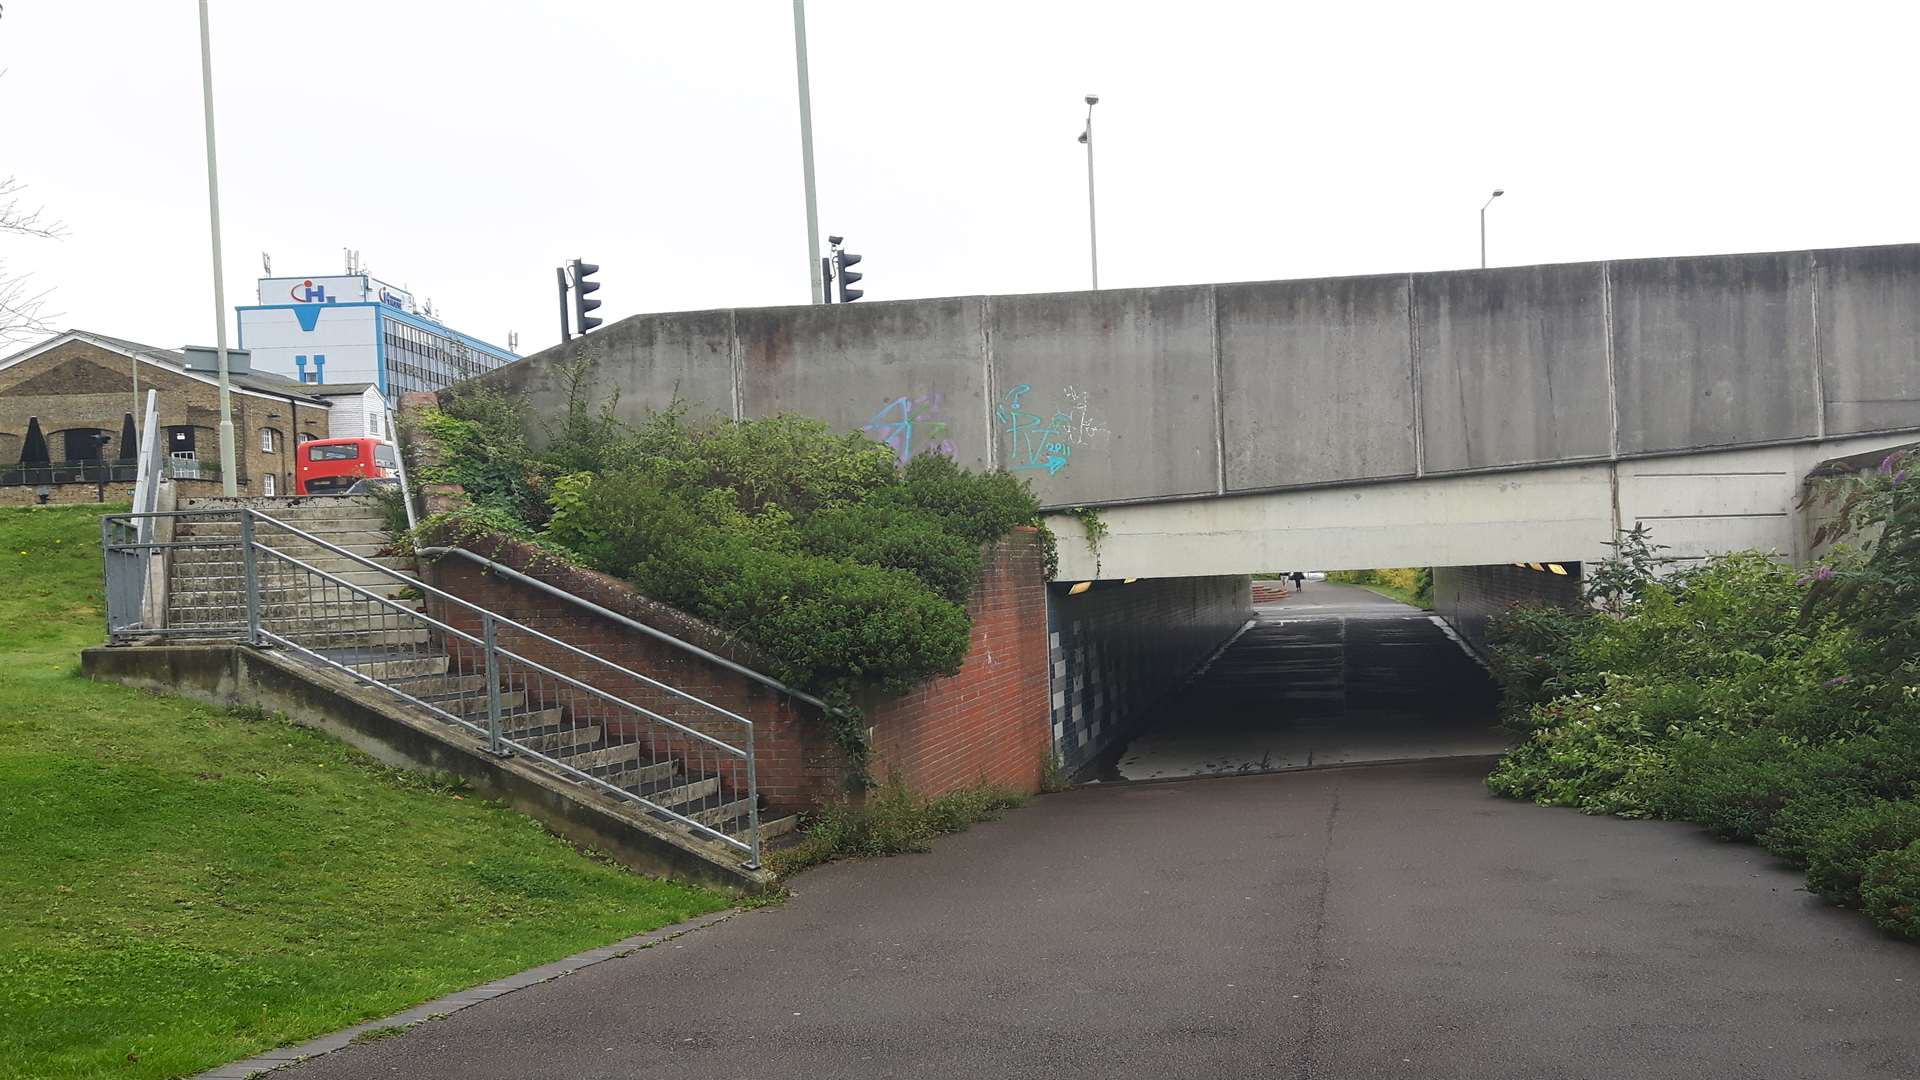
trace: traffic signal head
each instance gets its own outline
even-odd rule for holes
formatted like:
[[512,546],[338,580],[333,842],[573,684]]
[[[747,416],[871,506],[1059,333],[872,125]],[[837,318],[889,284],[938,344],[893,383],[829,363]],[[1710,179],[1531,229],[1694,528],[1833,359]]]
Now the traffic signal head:
[[852,271],[850,268],[862,260],[862,256],[841,250],[835,253],[836,276],[839,284],[839,301],[843,303],[851,302],[864,296],[863,290],[849,287],[863,278],[863,274]]
[[575,319],[577,332],[583,334],[602,323],[602,319],[589,313],[601,306],[601,301],[587,295],[600,289],[600,283],[589,280],[591,275],[598,272],[599,266],[576,259],[571,262],[572,270]]

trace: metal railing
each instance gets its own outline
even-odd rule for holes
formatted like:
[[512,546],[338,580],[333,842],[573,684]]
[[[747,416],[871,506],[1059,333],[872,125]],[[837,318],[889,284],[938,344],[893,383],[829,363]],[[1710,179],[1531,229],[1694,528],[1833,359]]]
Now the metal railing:
[[133,482],[137,479],[138,463],[132,460],[118,461],[84,460],[78,461],[52,462],[38,465],[17,465],[0,468],[0,487]]
[[[300,525],[247,508],[118,514],[103,518],[108,634],[115,643],[172,638],[224,639],[278,648],[393,695],[464,732],[494,754],[524,756],[602,796],[740,852],[752,868],[761,862],[753,722],[716,704],[416,580],[388,564],[405,561],[380,554],[386,539],[342,516],[339,507],[323,504],[283,511]],[[153,559],[163,560],[169,587],[163,613],[137,600],[136,585]],[[142,536],[138,525],[149,518],[172,524]]]

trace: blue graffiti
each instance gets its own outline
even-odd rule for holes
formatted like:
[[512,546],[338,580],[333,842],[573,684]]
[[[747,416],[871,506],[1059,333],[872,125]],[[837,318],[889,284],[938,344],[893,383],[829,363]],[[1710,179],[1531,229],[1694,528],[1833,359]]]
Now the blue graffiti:
[[1094,435],[1105,434],[1105,429],[1089,417],[1088,395],[1068,387],[1065,392],[1074,406],[1071,410],[1057,410],[1048,416],[1025,409],[1022,401],[1031,391],[1030,384],[1021,384],[1008,392],[1005,403],[995,408],[995,416],[1008,440],[1009,450],[1008,471],[1043,470],[1049,475],[1056,475],[1068,465],[1076,447],[1088,444]]
[[943,399],[939,390],[912,398],[903,396],[890,401],[874,414],[862,428],[893,449],[898,463],[903,466],[917,453],[935,452],[953,457],[955,450],[953,443],[945,438],[947,423],[939,418]]

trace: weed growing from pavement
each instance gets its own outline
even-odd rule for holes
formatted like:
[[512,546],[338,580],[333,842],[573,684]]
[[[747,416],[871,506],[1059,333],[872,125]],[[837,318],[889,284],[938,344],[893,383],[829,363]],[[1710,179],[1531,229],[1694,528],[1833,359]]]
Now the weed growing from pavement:
[[1004,811],[1024,805],[1028,796],[1012,790],[984,784],[927,800],[913,795],[896,778],[873,790],[859,809],[841,801],[822,808],[808,824],[806,834],[798,844],[772,853],[767,860],[770,869],[782,877],[837,858],[882,856],[928,851],[935,836],[963,831],[974,823],[998,818]]

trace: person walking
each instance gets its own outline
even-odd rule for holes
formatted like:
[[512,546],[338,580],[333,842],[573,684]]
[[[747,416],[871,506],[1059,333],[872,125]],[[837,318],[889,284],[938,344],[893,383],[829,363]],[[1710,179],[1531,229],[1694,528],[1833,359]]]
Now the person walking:
[[1296,570],[1289,575],[1293,583],[1295,592],[1297,593],[1302,591],[1305,576],[1303,572]]

